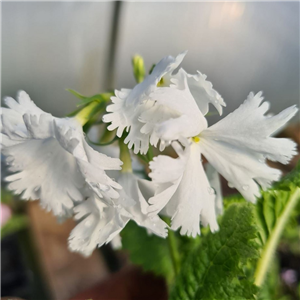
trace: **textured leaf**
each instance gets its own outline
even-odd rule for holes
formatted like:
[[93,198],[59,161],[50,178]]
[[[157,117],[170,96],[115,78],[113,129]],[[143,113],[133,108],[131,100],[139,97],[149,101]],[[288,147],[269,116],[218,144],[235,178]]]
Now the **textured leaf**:
[[155,235],[149,235],[144,228],[140,227],[134,222],[129,222],[125,228],[121,233],[123,249],[129,250],[130,259],[132,263],[142,266],[144,270],[149,271],[153,271],[155,274],[164,276],[170,283],[174,275],[172,261],[169,252],[169,246],[167,240],[159,237]]
[[299,216],[300,192],[300,180],[299,163],[295,170],[285,177],[271,189],[262,193],[262,197],[259,199],[254,211],[259,229],[259,241],[263,247],[255,272],[255,284],[258,286],[262,286],[266,278],[266,275],[273,260],[274,254],[281,237],[285,231],[288,231],[289,227],[297,225],[296,217]]
[[242,267],[251,259],[257,258],[258,254],[258,245],[255,241],[257,234],[257,230],[254,224],[253,205],[245,202],[230,205],[226,211],[220,223],[220,231],[214,234],[209,233],[201,239],[199,247],[192,251],[182,266],[181,272],[175,282],[174,287],[171,293],[170,299],[182,299],[186,300],[193,299],[211,299],[209,300],[218,299],[253,299],[257,289],[254,285],[251,280],[247,279]]

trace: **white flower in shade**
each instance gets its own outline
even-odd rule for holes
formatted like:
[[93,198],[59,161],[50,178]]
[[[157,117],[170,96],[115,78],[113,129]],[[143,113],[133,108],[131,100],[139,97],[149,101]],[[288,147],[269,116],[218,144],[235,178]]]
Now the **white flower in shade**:
[[141,180],[131,173],[125,172],[120,175],[118,182],[124,187],[120,192],[120,197],[114,201],[114,206],[106,205],[103,201],[99,199],[95,193],[90,194],[88,199],[74,208],[76,214],[75,219],[81,222],[72,231],[69,238],[69,247],[71,251],[79,252],[86,256],[90,255],[96,247],[99,247],[116,239],[129,220],[133,220],[140,226],[145,227],[148,231],[161,237],[167,237],[167,224],[160,219],[155,213],[149,218],[147,210],[149,206],[146,200],[154,193],[151,187],[151,183],[145,180]]
[[212,84],[206,80],[206,76],[198,72],[198,75],[191,75],[180,69],[176,74],[172,74],[182,61],[187,52],[179,54],[176,58],[169,56],[164,58],[156,65],[151,74],[147,76],[143,82],[135,86],[132,90],[126,89],[119,91],[115,91],[115,97],[112,97],[113,104],[107,107],[108,114],[104,115],[103,122],[111,123],[108,127],[109,130],[117,129],[117,136],[121,137],[124,131],[128,131],[128,134],[124,141],[130,149],[133,147],[135,153],[141,152],[144,155],[148,150],[149,144],[156,146],[160,140],[160,150],[164,149],[166,145],[170,144],[170,140],[166,134],[162,136],[161,131],[165,132],[164,127],[172,127],[172,131],[176,136],[187,135],[193,136],[193,132],[199,132],[202,127],[201,115],[206,114],[208,110],[209,103],[213,104],[221,115],[222,107],[226,105],[221,96],[212,88]]
[[215,199],[215,207],[216,215],[222,215],[223,211],[223,203],[222,190],[220,177],[218,173],[212,166],[209,162],[205,165],[205,169],[207,177],[209,181],[210,185],[213,190],[209,189],[210,193],[214,192],[216,196]]
[[11,98],[6,98],[5,103],[10,108],[2,108],[1,113],[2,127],[1,132],[3,153],[6,157],[6,161],[10,165],[9,170],[15,173],[5,178],[9,183],[8,188],[18,194],[24,199],[40,199],[41,206],[52,211],[56,216],[63,217],[70,214],[75,203],[84,200],[81,190],[88,184],[101,198],[104,194],[117,199],[119,195],[115,189],[120,189],[120,185],[115,182],[106,175],[105,170],[121,169],[121,160],[110,158],[93,150],[85,141],[81,125],[76,118],[56,118],[38,108],[24,91],[18,93],[17,101]]
[[[260,187],[264,189],[269,187],[272,182],[280,178],[281,172],[268,166],[266,160],[278,161],[286,165],[296,152],[296,144],[289,139],[272,137],[270,136],[292,118],[298,110],[295,106],[289,107],[277,115],[271,116],[264,116],[269,108],[269,102],[263,102],[262,93],[255,94],[250,93],[247,99],[240,107],[213,126],[204,128],[195,136],[180,140],[185,147],[184,151],[177,142],[172,144],[178,155],[178,159],[164,156],[159,156],[149,164],[152,170],[150,174],[156,187],[156,195],[148,200],[151,205],[148,212],[156,214],[165,206],[168,213],[172,215],[172,229],[181,228],[181,233],[194,236],[199,233],[199,220],[204,224],[209,224],[212,231],[217,229],[215,206],[215,193],[204,172],[200,158],[201,154],[205,156],[214,169],[225,178],[230,186],[235,188],[243,195],[245,199],[254,203],[260,195]],[[171,132],[173,128],[166,128],[166,132]],[[177,138],[174,133],[173,139]]]

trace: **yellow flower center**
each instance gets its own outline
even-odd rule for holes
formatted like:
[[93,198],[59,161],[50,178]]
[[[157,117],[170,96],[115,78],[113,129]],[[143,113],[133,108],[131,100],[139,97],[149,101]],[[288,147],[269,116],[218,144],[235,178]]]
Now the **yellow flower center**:
[[191,139],[196,143],[198,143],[200,141],[200,137],[198,136],[196,136]]

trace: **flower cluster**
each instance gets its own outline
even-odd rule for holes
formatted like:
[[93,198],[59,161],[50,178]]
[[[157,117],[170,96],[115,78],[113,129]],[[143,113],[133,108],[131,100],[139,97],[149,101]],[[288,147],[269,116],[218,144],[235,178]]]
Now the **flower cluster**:
[[[20,92],[16,101],[11,98],[4,99],[8,108],[2,108],[1,114],[2,128],[2,150],[12,174],[5,179],[9,182],[8,188],[19,194],[25,199],[40,199],[41,205],[61,218],[73,216],[80,222],[70,234],[69,245],[71,250],[90,255],[96,246],[100,246],[113,240],[131,219],[157,236],[166,237],[168,226],[159,216],[164,215],[171,217],[171,231],[181,228],[179,233],[194,236],[200,233],[200,223],[214,231],[218,230],[217,215],[222,212],[222,200],[218,172],[227,180],[229,186],[238,190],[245,199],[254,203],[260,195],[260,188],[264,189],[280,178],[281,172],[268,166],[266,160],[278,161],[285,164],[296,154],[296,144],[288,139],[271,137],[273,133],[286,124],[297,112],[295,105],[274,116],[266,115],[270,104],[263,101],[262,93],[255,94],[251,93],[241,106],[214,125],[209,127],[205,116],[212,104],[221,116],[226,103],[202,73],[191,75],[181,68],[177,70],[187,52],[175,57],[167,56],[160,61],[146,78],[132,89],[116,90],[103,121],[108,124],[107,129],[114,132],[127,147],[121,147],[120,159],[109,157],[95,150],[86,142],[82,128],[85,123],[82,118],[83,112],[71,118],[56,118],[38,108],[24,91]],[[168,146],[172,146],[177,156],[158,155],[149,163],[151,180],[140,179],[131,171],[129,147],[135,154],[146,155],[152,146],[162,151]],[[120,170],[118,177],[115,181],[107,175],[112,170]],[[209,161],[204,170],[201,155]]]

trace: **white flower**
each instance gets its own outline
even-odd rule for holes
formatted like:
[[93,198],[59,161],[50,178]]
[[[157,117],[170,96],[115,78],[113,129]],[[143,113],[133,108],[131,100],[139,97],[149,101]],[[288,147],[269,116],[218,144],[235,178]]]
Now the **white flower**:
[[[272,137],[270,136],[292,118],[298,110],[295,106],[286,109],[276,116],[264,116],[269,108],[269,102],[262,103],[261,93],[255,94],[251,93],[240,107],[213,126],[204,128],[194,137],[188,136],[181,140],[185,147],[184,152],[176,142],[172,144],[179,157],[175,159],[164,156],[158,156],[150,165],[152,171],[150,175],[157,187],[156,195],[148,200],[152,205],[149,209],[149,213],[158,213],[165,205],[167,210],[172,216],[172,228],[177,230],[181,225],[181,233],[195,236],[199,232],[199,219],[204,224],[208,223],[213,231],[217,229],[215,209],[215,194],[206,177],[200,159],[202,153],[210,163],[228,182],[230,186],[235,188],[243,195],[245,199],[254,203],[260,195],[260,186],[264,189],[270,186],[272,182],[280,178],[281,172],[268,166],[265,158],[285,164],[296,154],[296,144],[289,139]],[[166,132],[171,131],[173,128],[165,128]]]
[[52,210],[55,215],[61,217],[70,214],[75,203],[84,200],[81,190],[88,184],[102,198],[104,193],[112,198],[118,198],[118,194],[115,190],[121,187],[106,175],[105,170],[121,169],[121,160],[110,158],[93,150],[85,141],[81,125],[76,118],[56,118],[38,108],[24,91],[18,93],[17,101],[11,98],[6,98],[5,103],[10,108],[1,108],[2,126],[2,150],[9,165],[9,171],[16,173],[5,178],[10,182],[8,188],[18,194],[22,194],[22,199],[40,199],[41,206],[48,210]]
[[[164,58],[156,65],[151,74],[147,76],[143,82],[135,86],[133,90],[123,89],[120,91],[115,91],[115,97],[112,97],[113,104],[107,107],[108,114],[104,115],[103,122],[111,123],[108,127],[109,130],[117,129],[117,136],[121,137],[125,129],[129,132],[124,141],[130,149],[134,146],[134,152],[145,154],[148,150],[149,144],[156,146],[160,140],[160,150],[163,150],[170,142],[169,137],[174,135],[178,136],[184,134],[193,135],[193,132],[199,132],[205,121],[202,115],[208,113],[208,104],[211,103],[216,107],[220,114],[225,103],[220,95],[212,88],[212,84],[206,80],[206,76],[198,72],[197,76],[186,73],[182,68],[173,76],[173,71],[178,67],[186,54],[186,51],[175,58],[168,56]],[[161,136],[161,131],[165,131],[161,128],[167,126],[173,130],[168,135]]]
[[147,210],[149,206],[146,200],[153,194],[151,183],[145,180],[139,180],[136,176],[129,172],[125,172],[120,175],[118,182],[124,187],[120,192],[120,197],[114,200],[114,206],[107,205],[100,200],[95,193],[90,194],[88,199],[74,208],[76,215],[75,220],[82,220],[72,231],[69,238],[69,248],[73,251],[79,252],[88,257],[96,247],[100,247],[104,244],[110,242],[117,237],[121,230],[123,229],[130,219],[134,221],[140,226],[144,227],[150,232],[162,237],[167,237],[167,225],[155,214],[151,217],[148,216]]
[[155,158],[149,165],[153,172],[149,174],[154,183],[158,185],[158,191],[157,195],[149,199],[149,203],[153,205],[148,209],[151,217],[152,213],[156,214],[166,205],[165,212],[172,217],[172,229],[176,230],[181,227],[180,233],[195,236],[201,232],[199,226],[200,220],[205,227],[208,223],[212,231],[218,230],[218,225],[216,221],[215,210],[215,193],[209,183],[200,160],[201,154],[199,145],[195,143],[186,146],[184,151],[177,142],[173,142],[173,147],[176,151],[178,155],[177,159],[161,155]]
[[192,95],[196,102],[199,109],[203,115],[207,114],[209,110],[209,104],[213,104],[221,116],[223,111],[223,106],[226,106],[226,104],[221,96],[217,91],[213,89],[212,83],[206,80],[207,76],[199,71],[195,75],[189,74],[183,69],[181,67],[177,73],[173,75],[169,72],[166,76],[166,81],[172,83],[179,89],[184,89],[184,86],[182,86],[182,78],[187,78],[187,83],[190,91]]

